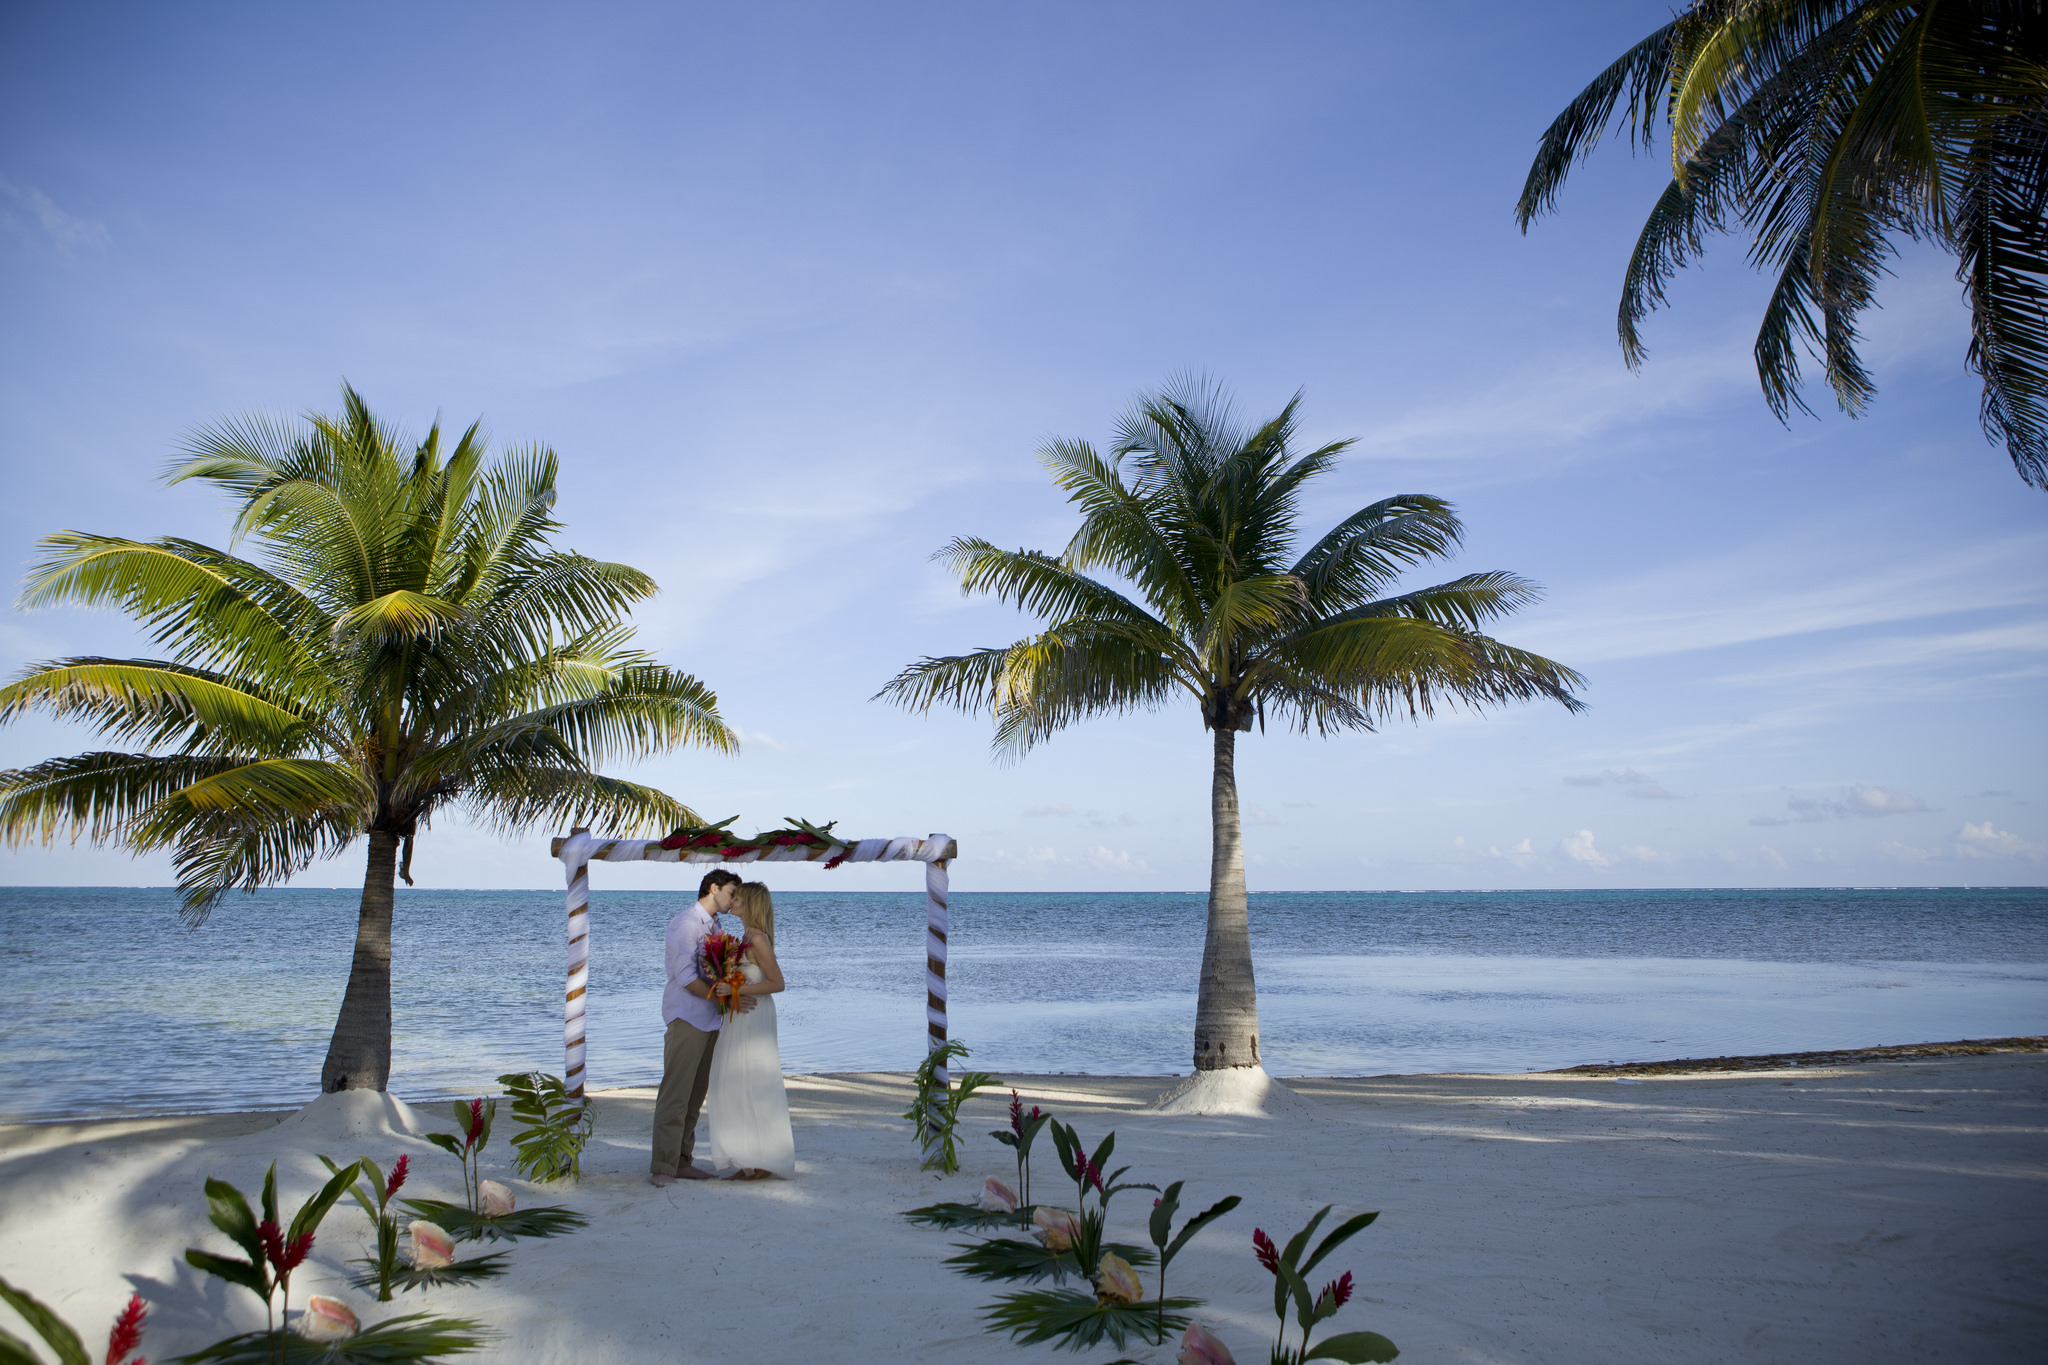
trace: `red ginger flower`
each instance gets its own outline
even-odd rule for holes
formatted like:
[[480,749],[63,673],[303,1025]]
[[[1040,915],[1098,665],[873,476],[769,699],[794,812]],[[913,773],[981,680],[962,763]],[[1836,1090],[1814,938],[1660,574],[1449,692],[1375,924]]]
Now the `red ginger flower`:
[[130,1300],[115,1322],[110,1334],[106,1357],[106,1365],[146,1365],[146,1361],[140,1358],[130,1361],[126,1358],[138,1348],[147,1309],[139,1294],[131,1294]]
[[483,1099],[477,1098],[470,1101],[470,1117],[465,1138],[465,1147],[474,1145],[481,1133],[483,1122]]
[[1278,1273],[1278,1250],[1271,1238],[1260,1229],[1255,1228],[1254,1239],[1255,1253],[1260,1264],[1277,1277]]
[[1320,1308],[1324,1303],[1334,1299],[1334,1308],[1341,1308],[1353,1294],[1352,1272],[1347,1271],[1338,1279],[1333,1281],[1324,1288],[1318,1300],[1317,1307]]
[[257,1229],[257,1236],[263,1248],[266,1259],[274,1266],[281,1265],[286,1253],[282,1231],[276,1222],[266,1218],[260,1222]]
[[285,1247],[283,1260],[279,1264],[280,1271],[287,1275],[305,1261],[314,1242],[314,1232],[308,1231],[295,1238]]
[[409,1170],[409,1155],[402,1154],[394,1164],[386,1189],[386,1199],[393,1197],[406,1180]]
[[1014,1133],[1021,1137],[1023,1124],[1021,1100],[1017,1091],[1013,1089],[1011,1093],[1009,1110],[1011,1127]]

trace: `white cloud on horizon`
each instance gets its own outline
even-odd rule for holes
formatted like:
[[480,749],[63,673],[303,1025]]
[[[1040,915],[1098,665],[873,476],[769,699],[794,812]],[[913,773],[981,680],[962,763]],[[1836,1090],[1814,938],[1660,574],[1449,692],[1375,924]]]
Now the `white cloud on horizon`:
[[1595,848],[1595,837],[1592,831],[1583,829],[1561,841],[1563,850],[1573,860],[1593,866],[1604,868],[1612,865],[1612,860]]

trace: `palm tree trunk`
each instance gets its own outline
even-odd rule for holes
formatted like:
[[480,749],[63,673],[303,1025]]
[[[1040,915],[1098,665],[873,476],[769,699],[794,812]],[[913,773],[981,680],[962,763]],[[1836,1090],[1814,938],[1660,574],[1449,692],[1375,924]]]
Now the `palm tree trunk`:
[[1250,949],[1240,816],[1234,770],[1235,729],[1227,724],[1215,728],[1212,792],[1212,862],[1207,927],[1195,1022],[1194,1067],[1201,1072],[1259,1065],[1256,993]]
[[391,935],[394,907],[394,881],[399,838],[390,831],[374,830],[369,833],[369,846],[351,974],[322,1071],[321,1087],[324,1094],[351,1089],[385,1090],[389,1079],[392,1026],[391,1003]]

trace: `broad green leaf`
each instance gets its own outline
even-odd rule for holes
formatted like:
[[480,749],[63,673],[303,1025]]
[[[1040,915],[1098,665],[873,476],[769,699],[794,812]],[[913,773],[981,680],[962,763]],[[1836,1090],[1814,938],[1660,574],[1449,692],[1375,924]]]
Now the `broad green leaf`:
[[1398,1348],[1388,1339],[1378,1333],[1359,1331],[1330,1337],[1312,1347],[1303,1360],[1328,1359],[1356,1365],[1365,1362],[1373,1362],[1379,1365],[1393,1361],[1399,1354]]
[[303,1233],[316,1230],[332,1206],[353,1183],[359,1173],[359,1163],[352,1163],[349,1167],[340,1168],[318,1192],[303,1204],[294,1217],[287,1232],[287,1240],[295,1239]]
[[61,1365],[91,1365],[89,1357],[77,1333],[53,1311],[29,1294],[0,1279],[0,1296],[55,1352]]

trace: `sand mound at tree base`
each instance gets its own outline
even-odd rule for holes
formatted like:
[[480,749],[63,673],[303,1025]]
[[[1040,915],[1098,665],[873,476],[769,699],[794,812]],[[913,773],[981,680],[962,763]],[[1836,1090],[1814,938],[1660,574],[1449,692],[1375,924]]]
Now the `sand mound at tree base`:
[[1320,1114],[1322,1107],[1274,1080],[1261,1066],[1206,1071],[1197,1071],[1141,1112],[1169,1115],[1204,1116],[1306,1117]]
[[[324,1094],[285,1119],[277,1126],[280,1136],[316,1138],[336,1144],[380,1137],[418,1137],[427,1130],[411,1107],[387,1093],[369,1090],[349,1090]],[[452,1129],[452,1121],[441,1126]]]

